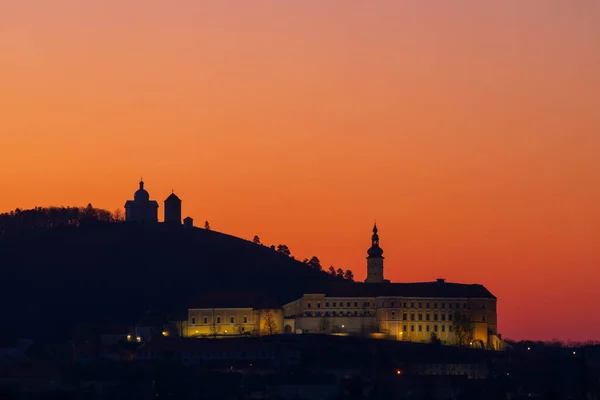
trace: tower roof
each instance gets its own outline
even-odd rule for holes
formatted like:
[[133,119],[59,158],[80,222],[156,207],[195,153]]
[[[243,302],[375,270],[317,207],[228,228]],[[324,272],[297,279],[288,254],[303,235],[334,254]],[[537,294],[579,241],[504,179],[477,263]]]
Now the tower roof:
[[181,202],[181,200],[172,192],[167,198],[165,201],[166,202],[171,202],[175,201],[177,202]]
[[149,201],[150,197],[148,192],[144,189],[144,183],[142,179],[139,183],[139,188],[134,194],[134,200],[137,201]]
[[372,243],[371,247],[369,248],[367,253],[369,257],[382,257],[383,251],[379,245],[379,241],[378,230],[376,223],[375,223],[373,228]]

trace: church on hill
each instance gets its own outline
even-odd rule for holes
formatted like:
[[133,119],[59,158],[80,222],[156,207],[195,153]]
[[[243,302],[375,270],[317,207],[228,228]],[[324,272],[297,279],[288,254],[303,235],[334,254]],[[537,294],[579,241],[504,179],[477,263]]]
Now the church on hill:
[[[141,179],[139,183],[139,188],[134,194],[134,200],[128,200],[125,204],[125,218],[126,222],[133,222],[143,224],[154,223],[158,223],[158,211],[159,205],[156,200],[151,200],[148,192],[144,187],[144,183]],[[164,222],[175,225],[182,225],[182,201],[173,191],[164,202]],[[183,221],[185,227],[193,227],[193,219],[187,216]]]

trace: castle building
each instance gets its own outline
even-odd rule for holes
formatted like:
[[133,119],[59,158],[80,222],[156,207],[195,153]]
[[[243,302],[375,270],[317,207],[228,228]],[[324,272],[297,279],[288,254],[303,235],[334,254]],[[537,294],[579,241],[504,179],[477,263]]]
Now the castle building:
[[340,283],[318,288],[283,306],[285,332],[306,333],[376,335],[403,341],[430,342],[433,336],[446,344],[457,344],[500,349],[503,343],[497,334],[496,298],[482,285],[474,284],[451,283],[441,279],[431,282],[405,283],[392,283],[383,276],[383,251],[380,246],[377,226],[374,226],[371,246],[368,251],[367,264],[367,277],[364,283]]
[[474,284],[451,283],[441,279],[431,282],[393,283],[384,278],[383,261],[383,251],[379,243],[378,229],[375,224],[367,259],[367,277],[363,283],[342,282],[315,288],[299,298],[280,307],[246,298],[241,298],[240,293],[209,295],[204,301],[189,309],[184,335],[189,337],[215,335],[265,334],[271,327],[269,334],[276,333],[362,335],[414,342],[428,342],[438,340],[446,344],[481,347],[498,350],[504,349],[504,344],[497,332],[497,298],[482,285]]
[[125,205],[125,218],[127,222],[148,223],[154,223],[158,222],[158,210],[159,206],[157,201],[153,200],[150,200],[150,195],[144,188],[144,183],[142,179],[139,183],[139,189],[134,194],[134,200],[128,200]]
[[164,202],[164,222],[168,223],[181,225],[182,221],[182,201],[172,192],[167,198]]

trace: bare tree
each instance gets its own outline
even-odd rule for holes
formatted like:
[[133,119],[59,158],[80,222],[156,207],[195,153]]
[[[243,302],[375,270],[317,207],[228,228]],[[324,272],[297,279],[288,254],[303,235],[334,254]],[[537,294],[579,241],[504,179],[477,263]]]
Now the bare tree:
[[277,330],[277,324],[271,310],[266,310],[264,316],[264,323],[262,331],[263,336],[264,335],[273,335]]
[[453,325],[457,344],[460,346],[465,346],[471,342],[473,335],[473,330],[469,316],[458,311],[454,312],[454,320]]

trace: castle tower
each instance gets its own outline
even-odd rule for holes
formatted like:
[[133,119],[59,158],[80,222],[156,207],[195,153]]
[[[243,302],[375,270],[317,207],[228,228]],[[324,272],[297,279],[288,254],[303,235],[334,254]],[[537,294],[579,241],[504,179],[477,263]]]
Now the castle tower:
[[365,279],[365,283],[381,283],[385,282],[383,274],[383,262],[384,258],[382,255],[383,251],[379,245],[379,241],[378,230],[375,223],[373,230],[372,241],[372,246],[368,249],[367,266],[367,278]]
[[181,225],[181,221],[182,209],[181,205],[182,201],[172,192],[164,202],[164,222],[169,223]]

